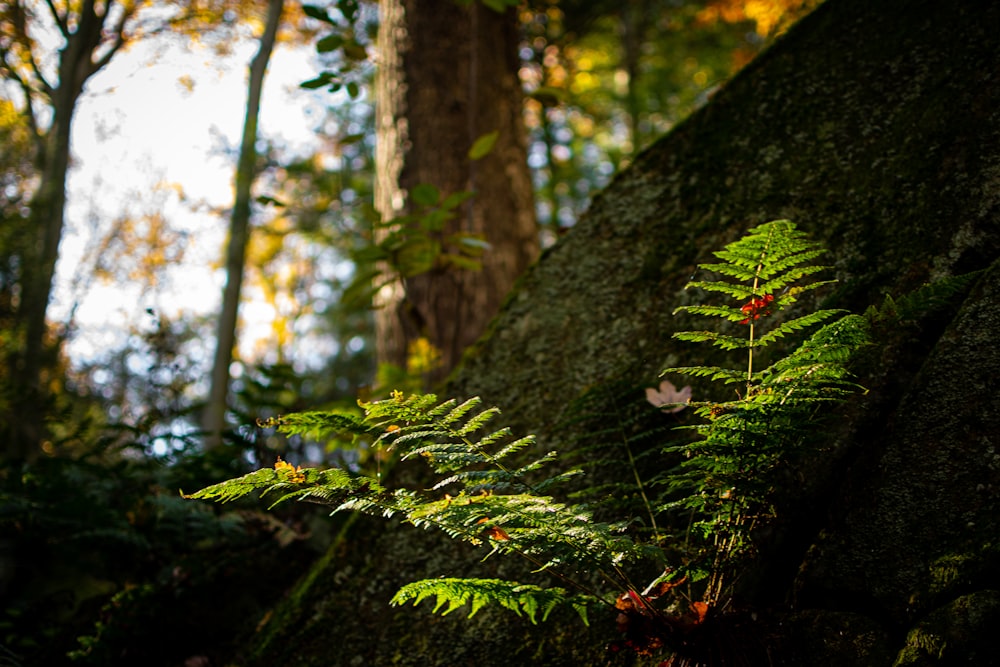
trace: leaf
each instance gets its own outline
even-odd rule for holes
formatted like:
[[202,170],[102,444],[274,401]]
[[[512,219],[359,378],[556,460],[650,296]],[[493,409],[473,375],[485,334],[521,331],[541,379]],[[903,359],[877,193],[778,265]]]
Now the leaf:
[[339,48],[344,44],[344,39],[340,34],[334,33],[324,37],[317,42],[316,47],[317,52],[322,53],[328,53],[334,51]]
[[663,380],[660,384],[658,390],[651,387],[646,389],[646,393],[647,401],[656,408],[664,408],[663,412],[672,413],[678,413],[686,407],[692,396],[692,390],[691,386],[686,386],[679,390],[668,380]]
[[343,45],[344,54],[351,60],[358,61],[364,61],[368,59],[368,54],[365,47],[354,40],[346,40]]
[[343,14],[347,21],[353,24],[356,22],[357,15],[359,8],[358,0],[338,0],[337,5],[338,10]]
[[441,204],[441,208],[449,210],[455,209],[462,203],[474,196],[474,193],[470,191],[460,191],[450,194]]
[[314,5],[303,5],[302,8],[304,13],[311,18],[334,25],[336,25],[335,21],[330,17],[326,10]]
[[326,86],[335,80],[335,74],[328,72],[324,72],[315,78],[301,83],[299,87],[306,89],[317,89]]
[[446,222],[454,217],[452,212],[439,208],[431,211],[419,219],[420,225],[425,231],[432,232],[442,231]]
[[368,136],[364,133],[355,133],[346,135],[338,139],[338,143],[342,146],[351,145],[361,142]]
[[472,160],[478,160],[489,154],[493,149],[499,136],[499,130],[483,135],[476,139],[468,153],[468,157]]
[[256,198],[257,203],[264,205],[272,205],[279,208],[288,206],[279,200],[269,196],[261,195]]
[[357,99],[360,93],[360,88],[358,83],[354,81],[351,81],[346,84],[346,89],[349,96],[353,99]]
[[410,196],[414,204],[427,207],[433,206],[437,204],[441,197],[439,189],[434,185],[425,183],[421,183],[410,189]]
[[455,254],[447,254],[440,257],[445,264],[453,266],[458,269],[466,271],[479,272],[482,268],[482,262],[477,259]]

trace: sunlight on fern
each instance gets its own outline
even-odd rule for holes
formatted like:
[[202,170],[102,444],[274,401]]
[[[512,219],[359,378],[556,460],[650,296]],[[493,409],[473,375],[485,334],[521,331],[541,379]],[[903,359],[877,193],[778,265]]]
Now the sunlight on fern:
[[[496,555],[518,558],[559,584],[555,588],[491,578],[437,578],[405,584],[391,600],[396,605],[433,600],[433,611],[445,614],[467,607],[471,617],[490,604],[537,622],[559,607],[570,607],[588,623],[588,608],[598,605],[614,613],[623,639],[618,645],[641,655],[673,653],[684,666],[715,662],[705,645],[726,639],[736,583],[755,553],[753,530],[773,520],[776,473],[815,446],[817,410],[861,390],[847,369],[852,358],[868,341],[869,319],[823,308],[788,317],[789,309],[806,294],[830,282],[815,277],[827,267],[813,263],[824,251],[784,219],[758,226],[714,255],[719,261],[699,266],[714,278],[690,282],[687,287],[731,302],[680,306],[677,311],[722,322],[717,327],[675,333],[673,337],[747,355],[736,365],[691,365],[662,371],[741,387],[737,397],[728,401],[693,400],[690,385],[678,390],[669,379],[645,390],[647,406],[632,390],[599,388],[586,394],[576,426],[586,435],[573,447],[584,460],[581,467],[548,474],[557,453],[540,451],[535,436],[516,437],[509,428],[493,428],[500,409],[483,406],[480,398],[439,400],[435,395],[394,391],[387,400],[358,403],[364,415],[315,411],[290,415],[262,424],[287,434],[313,438],[345,433],[398,461],[424,462],[436,478],[422,489],[389,488],[376,476],[340,469],[318,470],[284,463],[206,488],[185,497],[230,502],[256,494],[272,496],[272,506],[291,500],[323,504],[334,513],[347,511],[400,520],[482,548],[484,558]],[[594,472],[621,471],[627,480],[575,489],[570,486],[585,470]],[[768,366],[757,368],[754,355],[769,346],[803,338],[802,342]],[[666,437],[668,427],[693,436],[677,443]],[[683,424],[678,414],[687,407],[701,421]],[[657,573],[646,587],[636,580]],[[638,424],[658,419],[661,426]]]

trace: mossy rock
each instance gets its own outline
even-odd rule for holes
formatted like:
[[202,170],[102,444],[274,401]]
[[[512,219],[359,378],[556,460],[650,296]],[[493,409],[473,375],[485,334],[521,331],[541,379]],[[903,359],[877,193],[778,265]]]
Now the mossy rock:
[[782,640],[779,664],[788,665],[807,665],[811,667],[843,667],[847,665],[888,666],[896,653],[890,632],[886,628],[868,616],[858,613],[822,610],[805,610],[784,616],[779,627]]
[[905,646],[898,656],[892,667],[948,667],[960,665],[990,666],[1000,664],[997,646],[997,630],[1000,626],[1000,592],[993,590],[985,590],[960,597],[930,614],[907,634]]

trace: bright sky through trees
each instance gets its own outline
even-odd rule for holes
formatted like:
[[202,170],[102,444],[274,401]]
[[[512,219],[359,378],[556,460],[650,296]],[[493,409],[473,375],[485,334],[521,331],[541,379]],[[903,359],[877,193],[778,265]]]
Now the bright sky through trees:
[[[218,307],[224,275],[219,265],[227,222],[224,214],[232,204],[235,153],[226,153],[238,145],[245,104],[247,67],[256,45],[252,39],[236,45],[232,53],[222,57],[208,49],[189,51],[159,40],[121,54],[89,83],[75,120],[68,212],[69,232],[62,244],[51,317],[63,322],[74,308],[79,330],[68,350],[72,358],[89,358],[119,341],[128,323],[137,321],[148,307],[171,316],[180,311],[196,314],[212,313]],[[95,245],[119,216],[139,215],[159,212],[176,234],[167,239],[167,256],[181,258],[164,275],[160,291],[138,281],[90,279],[95,260]],[[312,48],[279,45],[269,67],[262,104],[261,137],[292,149],[316,147],[308,107],[325,102],[297,85],[314,70]],[[271,317],[268,306],[250,301],[241,312],[251,335],[240,342],[248,352],[254,346],[254,331],[265,331]]]

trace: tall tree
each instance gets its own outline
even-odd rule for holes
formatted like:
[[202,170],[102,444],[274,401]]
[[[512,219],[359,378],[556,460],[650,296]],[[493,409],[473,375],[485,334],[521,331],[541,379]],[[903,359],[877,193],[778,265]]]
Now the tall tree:
[[[43,420],[50,370],[56,358],[47,327],[47,314],[65,220],[66,183],[70,165],[70,141],[73,117],[88,80],[108,64],[129,43],[168,31],[201,31],[219,27],[225,11],[240,1],[216,0],[209,2],[176,2],[165,8],[147,0],[84,0],[80,2],[15,0],[0,5],[0,77],[6,84],[4,92],[14,95],[33,137],[33,159],[38,180],[30,201],[27,239],[17,263],[19,291],[14,321],[21,341],[6,354],[13,396],[5,424],[5,454],[13,458],[32,458],[44,435]],[[52,53],[49,37],[55,35],[60,41],[57,53]]]
[[[478,271],[458,270],[443,264],[383,287],[376,296],[376,344],[379,360],[403,366],[413,341],[425,339],[441,352],[441,366],[427,379],[438,380],[457,364],[464,349],[482,334],[515,280],[538,254],[538,239],[521,113],[522,98],[518,72],[516,12],[497,12],[478,3],[422,3],[415,0],[382,0],[376,83],[377,128],[375,208],[385,222],[414,212],[414,188],[432,185],[443,198],[465,192],[475,193],[436,234],[442,243],[457,232],[481,234],[489,245]],[[495,133],[496,142],[484,158],[472,161],[469,152],[478,139]]]
[[261,95],[267,66],[275,43],[285,0],[269,0],[266,23],[259,42],[259,48],[249,67],[247,103],[235,181],[235,199],[230,222],[230,231],[225,262],[227,277],[217,331],[217,345],[212,369],[210,395],[204,414],[205,446],[209,448],[221,445],[230,379],[230,368],[235,340],[239,305],[251,213],[251,190],[258,170],[257,131]]
[[[130,38],[126,28],[140,7],[137,2],[104,3],[88,0],[78,4],[49,2],[43,5],[25,0],[16,0],[4,5],[0,18],[0,75],[19,89],[24,114],[35,136],[34,159],[39,179],[30,207],[31,238],[21,259],[21,291],[17,319],[24,336],[23,351],[9,360],[13,366],[12,378],[17,386],[15,394],[17,420],[11,420],[9,452],[14,458],[29,455],[33,443],[39,442],[46,327],[46,315],[63,228],[72,118],[87,80],[107,64]],[[44,60],[38,38],[45,22],[54,27],[63,41],[54,66]]]

